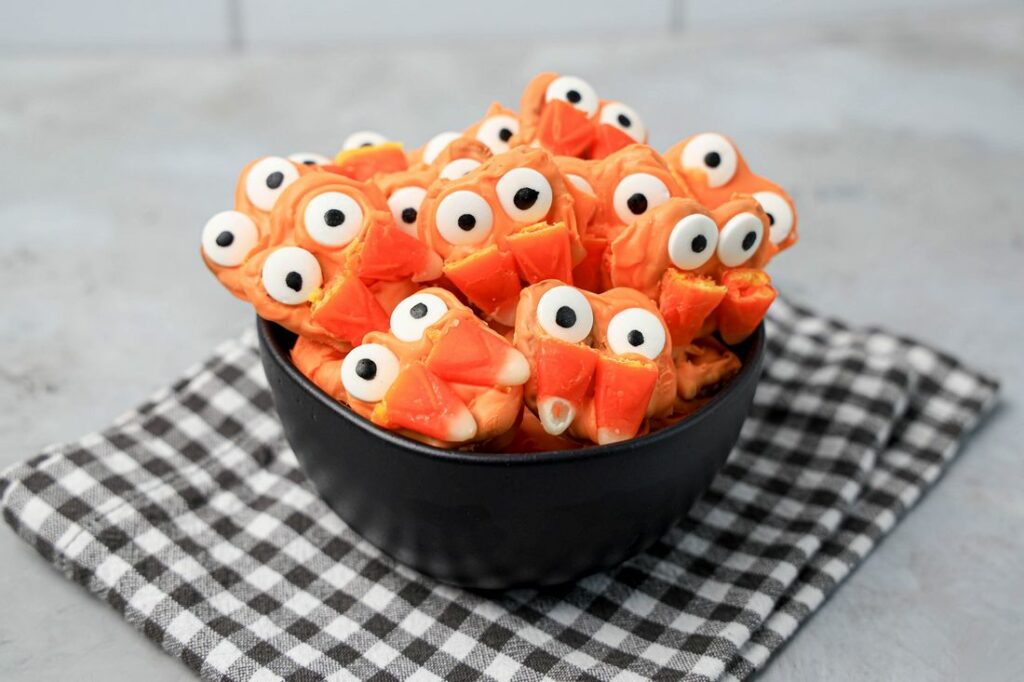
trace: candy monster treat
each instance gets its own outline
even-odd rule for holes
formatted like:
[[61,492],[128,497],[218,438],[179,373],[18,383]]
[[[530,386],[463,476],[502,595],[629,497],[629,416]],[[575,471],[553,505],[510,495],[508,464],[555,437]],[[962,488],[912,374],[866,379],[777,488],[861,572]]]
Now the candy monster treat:
[[534,77],[526,87],[521,97],[519,118],[520,128],[519,133],[513,137],[513,145],[520,144],[539,146],[557,155],[573,156],[587,158],[594,145],[597,133],[597,115],[601,103],[594,88],[579,77],[547,72]]
[[545,431],[553,436],[567,433],[577,439],[604,444],[630,439],[643,431],[649,418],[669,416],[676,396],[676,377],[668,332],[655,304],[645,294],[632,289],[616,288],[597,295],[550,279],[524,289],[517,311],[514,342],[530,362],[531,376],[526,388],[526,404],[535,411]]
[[384,428],[397,431],[423,442],[448,447],[485,441],[511,432],[522,411],[522,385],[529,379],[529,366],[525,358],[501,335],[492,330],[450,292],[439,288],[426,288],[399,303],[392,312],[388,331],[371,332],[342,361],[339,368],[344,400],[357,413]]
[[515,111],[505,107],[497,102],[493,102],[482,119],[472,124],[462,132],[463,137],[475,139],[486,145],[493,155],[507,152],[511,147],[510,141],[519,131],[519,116]]
[[606,100],[602,100],[597,113],[597,124],[594,143],[590,151],[590,158],[597,159],[602,159],[623,148],[636,143],[646,144],[648,137],[646,126],[637,112],[632,108],[622,102]]
[[673,174],[690,195],[708,208],[716,208],[737,193],[752,195],[761,205],[769,217],[770,227],[768,238],[780,251],[791,246],[798,240],[796,211],[791,197],[775,183],[752,172],[732,141],[719,133],[702,133],[682,140],[667,151],[664,157]]

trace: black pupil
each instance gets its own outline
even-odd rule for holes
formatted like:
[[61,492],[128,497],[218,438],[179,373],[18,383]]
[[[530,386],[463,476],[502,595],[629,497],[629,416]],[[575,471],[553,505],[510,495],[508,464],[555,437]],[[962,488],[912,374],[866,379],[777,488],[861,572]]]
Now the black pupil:
[[691,242],[691,248],[694,253],[701,253],[706,249],[707,245],[707,238],[703,235],[696,235]]
[[628,332],[627,337],[627,341],[631,346],[636,347],[642,346],[645,340],[643,333],[640,331],[635,329]]
[[370,381],[375,378],[377,371],[377,366],[375,362],[367,358],[362,358],[356,363],[355,372],[362,380]]
[[539,191],[528,187],[522,187],[514,194],[513,202],[516,207],[521,210],[527,210],[535,204],[539,196]]
[[269,174],[265,181],[267,187],[271,189],[276,189],[280,187],[284,179],[283,173],[279,171],[274,172]]
[[631,126],[632,122],[629,117],[624,114],[620,114],[616,117],[618,121],[622,126],[627,128]]
[[499,138],[504,142],[508,142],[511,137],[512,137],[513,133],[510,129],[506,128],[501,128],[498,134]]
[[340,209],[329,209],[324,214],[324,220],[327,226],[332,227],[336,227],[344,223],[345,219],[345,215]]
[[374,146],[373,143],[369,142],[364,142],[359,146],[363,148],[370,147]]
[[459,215],[458,222],[458,227],[464,231],[470,231],[476,226],[476,218],[470,213]]
[[305,165],[316,165],[316,161],[311,159],[307,159],[302,162]]
[[292,271],[286,275],[285,280],[286,285],[292,290],[297,292],[301,290],[303,285],[303,278],[298,272]]
[[710,168],[715,168],[719,166],[721,162],[721,157],[719,153],[713,151],[706,154],[704,158],[704,164]]
[[581,94],[577,90],[571,89],[566,94],[566,98],[570,103],[575,104],[580,102],[582,98]]
[[636,193],[627,198],[627,205],[629,209],[633,214],[638,215],[642,214],[648,209],[648,201],[645,195],[641,193]]
[[571,308],[567,306],[562,306],[557,309],[555,316],[555,323],[560,327],[567,329],[571,328],[576,324],[577,318],[575,311]]
[[766,213],[770,225],[774,225],[775,223],[775,219],[772,213]]
[[228,231],[223,231],[218,234],[215,241],[218,246],[223,247],[227,247],[231,245],[234,241],[234,236],[232,232]]
[[742,244],[742,248],[746,251],[750,250],[754,245],[757,239],[757,234],[753,231],[749,231],[744,237]]
[[401,217],[402,221],[408,224],[412,224],[416,221],[418,214],[417,209],[410,207],[404,208],[401,213]]
[[417,319],[421,319],[427,314],[428,310],[427,305],[421,302],[411,307],[409,313],[412,318]]

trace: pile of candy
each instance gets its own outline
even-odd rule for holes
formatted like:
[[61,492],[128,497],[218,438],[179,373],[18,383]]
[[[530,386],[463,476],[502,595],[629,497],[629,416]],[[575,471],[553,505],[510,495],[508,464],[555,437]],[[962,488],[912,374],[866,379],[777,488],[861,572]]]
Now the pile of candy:
[[203,229],[201,255],[226,289],[254,306],[258,314],[298,334],[292,361],[315,385],[377,425],[437,446],[526,453],[622,441],[678,421],[702,404],[740,370],[740,361],[729,348],[755,331],[776,295],[763,266],[797,240],[795,208],[783,189],[752,172],[729,139],[711,132],[686,138],[661,155],[646,144],[647,132],[635,110],[617,101],[600,100],[591,85],[576,77],[545,73],[534,78],[524,91],[519,113],[494,103],[482,119],[460,133],[444,132],[407,154],[401,145],[371,131],[350,134],[334,159],[312,154],[260,158],[244,167],[235,192],[235,209],[214,215]]

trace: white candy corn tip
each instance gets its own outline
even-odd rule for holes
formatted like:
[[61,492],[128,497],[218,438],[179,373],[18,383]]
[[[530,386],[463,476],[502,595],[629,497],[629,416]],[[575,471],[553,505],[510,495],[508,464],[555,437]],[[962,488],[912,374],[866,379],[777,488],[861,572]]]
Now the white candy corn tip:
[[576,410],[567,400],[557,397],[547,397],[538,401],[538,416],[545,431],[549,434],[555,436],[561,435],[572,423],[576,416]]
[[460,443],[468,441],[476,437],[478,429],[474,418],[468,409],[464,407],[452,418],[448,425],[448,433],[445,439],[450,442]]
[[632,436],[611,429],[599,428],[597,432],[597,443],[601,445],[607,445],[629,440]]
[[496,377],[496,381],[499,385],[506,386],[518,386],[526,383],[530,376],[530,369],[528,361],[522,353],[515,349],[510,349],[503,364],[498,371]]

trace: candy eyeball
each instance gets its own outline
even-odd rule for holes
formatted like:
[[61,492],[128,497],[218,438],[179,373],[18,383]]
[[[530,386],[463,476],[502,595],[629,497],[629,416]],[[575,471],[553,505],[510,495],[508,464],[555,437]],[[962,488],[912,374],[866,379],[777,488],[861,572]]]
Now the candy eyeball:
[[731,181],[737,170],[738,158],[736,150],[730,142],[723,136],[715,133],[705,133],[696,136],[687,143],[681,154],[681,164],[684,170],[700,170],[705,174],[707,185],[712,188],[720,187]]
[[592,330],[594,318],[592,309],[588,300],[578,289],[565,285],[553,287],[543,294],[537,304],[536,317],[542,329],[554,338],[571,343],[579,343],[588,337]]
[[437,322],[448,312],[449,308],[442,298],[430,293],[422,292],[408,297],[400,302],[395,308],[390,317],[390,326],[392,334],[403,341],[416,341],[421,339],[426,329]]
[[623,178],[615,188],[613,196],[613,207],[618,218],[625,224],[629,224],[639,216],[664,203],[670,198],[670,191],[666,184],[656,176],[645,173],[636,173]]
[[481,165],[479,161],[469,158],[461,158],[452,161],[445,165],[439,173],[439,178],[450,180],[457,179],[463,177]]
[[323,165],[330,164],[331,160],[327,157],[322,155],[310,152],[301,152],[289,155],[288,160],[300,165]]
[[452,131],[447,131],[438,134],[431,138],[425,145],[422,157],[423,162],[428,165],[432,163],[453,141],[461,137],[460,133]]
[[559,100],[567,102],[575,108],[585,113],[589,116],[593,116],[599,107],[599,99],[596,92],[591,85],[582,79],[574,76],[561,76],[551,82],[545,92],[545,101]]
[[731,218],[721,230],[717,250],[720,261],[727,267],[737,267],[746,261],[756,252],[762,241],[764,229],[762,222],[758,216],[748,212],[743,212]]
[[262,271],[262,283],[268,295],[276,301],[285,305],[294,306],[307,302],[314,291],[322,285],[323,279],[321,268],[315,257],[308,251],[299,247],[290,246],[278,248],[266,258]]
[[468,190],[459,190],[448,195],[439,203],[435,216],[435,223],[438,231],[443,239],[451,245],[476,244],[483,242],[491,232],[493,225],[493,213],[491,207],[483,197],[476,193]]
[[673,228],[668,241],[668,254],[672,263],[681,270],[694,270],[707,263],[714,254],[718,244],[719,234],[716,224],[710,217],[702,214],[692,214],[679,221]]
[[246,176],[245,183],[246,195],[255,208],[265,211],[271,210],[281,192],[289,185],[299,178],[299,172],[294,163],[282,157],[266,157],[253,165]]
[[340,369],[341,381],[346,392],[350,397],[363,402],[378,402],[384,398],[387,392],[398,376],[400,369],[399,360],[391,350],[380,344],[368,343],[356,347],[344,358]]
[[486,145],[494,155],[508,151],[510,147],[509,142],[512,137],[519,132],[519,122],[517,117],[505,114],[500,114],[486,118],[477,129],[476,139]]
[[320,194],[309,201],[304,212],[304,225],[309,236],[320,245],[328,247],[340,247],[348,244],[362,231],[364,214],[361,205],[352,197],[342,192],[333,191]]
[[258,228],[252,219],[239,211],[223,211],[210,218],[203,228],[201,241],[203,252],[209,260],[223,267],[235,267],[242,264],[249,253],[256,245],[259,239]]
[[374,146],[388,142],[388,138],[382,134],[374,131],[363,130],[352,133],[346,137],[342,144],[342,151],[349,151],[357,148]]
[[664,327],[660,320],[651,312],[642,308],[628,308],[617,313],[609,323],[607,331],[607,345],[616,355],[637,354],[652,360],[657,358],[666,346],[666,335]]
[[551,207],[553,199],[552,187],[545,176],[534,169],[522,167],[510,170],[499,179],[496,185],[496,191],[502,207],[506,214],[517,222],[531,224],[543,220],[547,215]]
[[645,142],[647,138],[647,130],[640,116],[631,107],[619,102],[609,102],[602,108],[599,119],[600,123],[609,125],[619,129],[635,141],[639,143]]
[[387,202],[397,225],[401,230],[412,236],[417,236],[416,223],[423,200],[426,194],[426,189],[416,186],[409,186],[395,190],[388,199]]
[[769,239],[774,244],[779,244],[787,238],[792,230],[794,223],[794,214],[791,206],[780,194],[770,191],[762,191],[753,194],[753,198],[757,201],[768,216],[770,226],[769,231]]

